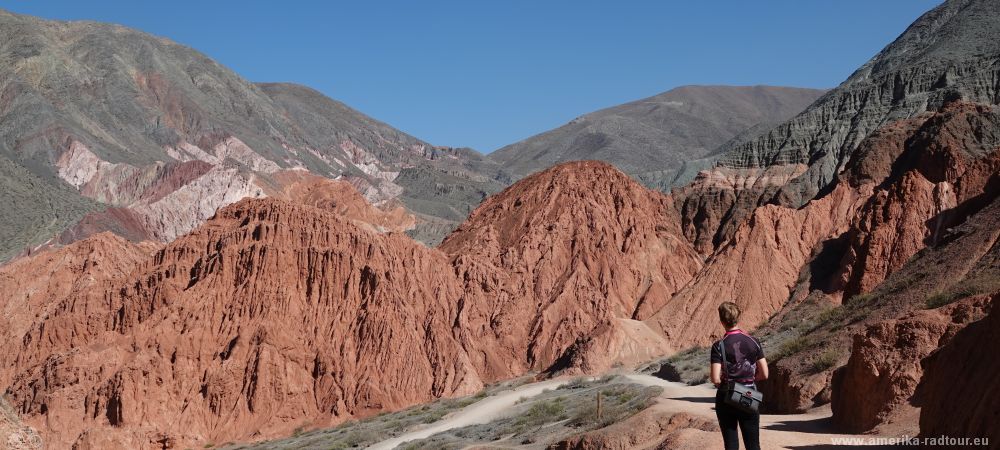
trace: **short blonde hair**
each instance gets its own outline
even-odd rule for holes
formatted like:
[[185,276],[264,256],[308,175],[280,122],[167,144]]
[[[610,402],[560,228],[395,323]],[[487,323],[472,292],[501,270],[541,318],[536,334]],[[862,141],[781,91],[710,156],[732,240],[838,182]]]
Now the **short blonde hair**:
[[718,309],[720,320],[726,327],[734,327],[738,322],[741,312],[740,308],[733,302],[728,301],[721,303]]

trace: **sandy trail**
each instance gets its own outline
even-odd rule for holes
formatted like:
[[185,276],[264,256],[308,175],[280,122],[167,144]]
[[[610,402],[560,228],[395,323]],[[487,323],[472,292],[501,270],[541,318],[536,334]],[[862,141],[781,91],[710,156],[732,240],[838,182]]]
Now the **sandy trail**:
[[[767,449],[830,449],[844,447],[844,445],[833,445],[839,439],[852,437],[852,435],[838,433],[832,430],[831,411],[828,405],[802,414],[777,415],[767,414],[761,416],[761,447]],[[629,374],[624,376],[634,382],[645,385],[662,387],[663,391],[655,408],[668,413],[684,412],[695,415],[715,419],[714,405],[715,389],[707,385],[692,386],[682,383],[671,382],[649,375]],[[705,450],[722,449],[721,437],[714,433],[696,447]]]
[[425,428],[406,433],[389,440],[383,441],[368,447],[369,450],[392,449],[405,442],[418,439],[422,439],[443,431],[470,425],[487,423],[502,416],[522,398],[533,397],[540,394],[547,389],[554,389],[570,381],[566,379],[555,379],[524,385],[509,391],[504,391],[475,403],[464,408],[460,411],[432,424]]
[[[852,436],[831,432],[829,405],[803,414],[783,415],[761,415],[761,446],[767,449],[830,449],[844,447],[832,444],[838,439]],[[469,425],[487,423],[508,413],[521,398],[539,395],[546,389],[554,389],[569,381],[563,378],[524,385],[513,390],[505,391],[477,402],[431,425],[373,445],[369,449],[392,449],[408,441],[425,438],[440,432]],[[706,385],[692,386],[682,383],[670,382],[650,375],[634,374],[623,374],[628,380],[642,385],[663,387],[663,391],[653,408],[668,413],[682,412],[714,419],[714,389]],[[721,437],[716,433],[693,433],[683,447],[701,450],[722,449]]]

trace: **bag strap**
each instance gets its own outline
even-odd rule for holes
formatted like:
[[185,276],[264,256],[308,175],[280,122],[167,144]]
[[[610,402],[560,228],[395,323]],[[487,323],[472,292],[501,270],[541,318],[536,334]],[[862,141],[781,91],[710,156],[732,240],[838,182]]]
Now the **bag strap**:
[[725,338],[728,336],[723,336],[719,341],[720,350],[722,359],[722,373],[720,377],[720,381],[726,381],[726,378],[728,378],[728,362],[726,357],[725,346]]

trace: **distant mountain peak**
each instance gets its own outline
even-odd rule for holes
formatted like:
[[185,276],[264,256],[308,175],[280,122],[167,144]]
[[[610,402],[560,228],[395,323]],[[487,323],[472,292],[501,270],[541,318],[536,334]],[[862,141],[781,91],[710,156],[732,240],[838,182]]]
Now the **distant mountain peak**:
[[558,163],[576,160],[603,160],[613,164],[630,175],[639,177],[648,184],[660,187],[668,185],[672,174],[680,170],[686,162],[707,156],[728,140],[750,129],[764,124],[771,125],[788,118],[802,110],[822,94],[822,90],[763,86],[692,86],[678,87],[657,95],[582,115],[560,127],[497,150],[489,155],[516,176],[521,177]]

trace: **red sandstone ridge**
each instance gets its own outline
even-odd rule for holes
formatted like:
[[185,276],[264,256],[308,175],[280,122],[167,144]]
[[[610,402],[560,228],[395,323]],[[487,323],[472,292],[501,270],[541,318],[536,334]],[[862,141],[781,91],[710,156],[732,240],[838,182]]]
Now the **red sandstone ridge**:
[[[27,257],[21,258],[0,268],[0,342],[4,342],[2,354],[5,361],[9,361],[11,353],[31,326],[52,311],[63,300],[69,296],[102,286],[130,272],[156,249],[156,244],[148,243],[134,244],[109,233],[101,233],[59,249],[49,249]],[[23,449],[53,448],[50,444],[46,447],[34,428],[23,424],[14,409],[9,407],[5,399],[0,397],[0,448]],[[0,386],[8,386],[10,382],[8,367],[5,363],[0,369]]]
[[820,243],[843,232],[868,192],[851,190],[845,186],[837,189],[827,197],[814,201],[799,210],[770,204],[756,209],[747,221],[739,226],[730,240],[707,259],[704,267],[691,282],[667,302],[646,321],[652,326],[663,331],[668,339],[682,348],[694,345],[709,343],[719,335],[717,306],[723,301],[735,301],[744,312],[741,318],[742,325],[750,329],[755,328],[785,305],[798,281],[798,275]]
[[6,392],[14,407],[56,448],[73,444],[143,448],[164,444],[189,445],[276,436],[300,426],[328,424],[351,416],[400,407],[442,396],[473,393],[482,387],[481,366],[466,354],[478,344],[460,341],[451,327],[464,294],[444,255],[398,234],[385,235],[364,230],[343,218],[320,209],[272,200],[245,200],[224,209],[202,227],[163,248],[115,286],[72,295],[57,304],[28,331],[20,346],[4,350],[11,382]]
[[846,431],[857,433],[866,432],[881,424],[892,421],[897,417],[906,415],[911,407],[908,403],[923,375],[921,360],[937,349],[968,324],[982,318],[988,302],[988,296],[978,296],[935,310],[920,310],[898,319],[891,319],[870,325],[861,333],[855,335],[850,358],[845,367],[835,373],[832,381],[835,394],[832,403],[834,421]]
[[317,426],[452,395],[474,393],[487,382],[519,375],[531,369],[603,370],[613,364],[669,350],[668,342],[639,320],[692,276],[701,262],[671,224],[669,198],[647,190],[608,165],[590,162],[566,164],[529,178],[485,203],[440,250],[430,249],[398,233],[381,234],[329,210],[324,196],[290,189],[286,195],[315,199],[320,208],[270,199],[244,200],[219,211],[213,219],[107,283],[54,296],[47,313],[30,322],[18,345],[4,349],[3,377],[12,406],[53,445],[154,447],[258,439],[285,434],[300,426]]
[[[672,347],[658,331],[641,322],[695,275],[702,261],[681,235],[669,197],[646,189],[607,163],[585,161],[562,164],[534,175],[486,200],[440,247],[453,260],[467,292],[487,301],[486,305],[463,305],[458,325],[471,340],[497,342],[496,347],[508,352],[507,360],[516,360],[527,354],[527,369],[549,370],[576,367],[590,372],[608,368],[614,361],[634,361],[670,351]],[[489,324],[488,329],[473,325]]]
[[[51,313],[58,303],[71,296],[104,286],[116,279],[128,274],[152,253],[158,244],[147,242],[134,244],[110,233],[102,233],[58,249],[50,249],[14,261],[0,268],[0,336],[0,342],[11,343],[19,342],[32,325]],[[0,368],[0,386],[6,386],[9,380],[5,376],[6,372]]]
[[[872,189],[843,234],[836,235],[812,259],[796,292],[778,315],[772,331],[784,324],[797,327],[794,309],[805,297],[844,301],[842,305],[812,318],[800,342],[809,342],[807,349],[788,354],[772,364],[772,379],[763,386],[780,411],[798,411],[832,400],[834,421],[848,431],[889,430],[916,433],[916,411],[910,406],[919,379],[932,375],[922,368],[921,359],[945,344],[951,335],[978,318],[982,298],[998,291],[996,255],[998,199],[1000,116],[989,106],[953,102],[940,111],[887,125],[864,141],[832,194],[808,204],[803,210],[832,197],[841,189]],[[832,269],[822,270],[821,265],[832,263]],[[956,306],[939,306],[957,300]],[[846,362],[845,368],[830,373]]]
[[859,213],[846,237],[849,244],[836,285],[843,287],[845,297],[870,291],[890,273],[898,269],[915,253],[926,246],[936,244],[948,228],[963,221],[968,214],[982,206],[1000,188],[995,177],[1000,171],[1000,148],[995,144],[1000,138],[1000,115],[989,106],[955,102],[945,106],[940,112],[892,124],[864,142],[860,148],[858,157],[847,169],[844,179],[853,186],[878,185],[876,191]]
[[922,406],[920,417],[921,435],[925,437],[960,436],[986,438],[993,445],[1000,440],[1000,429],[997,425],[1000,414],[1000,385],[996,381],[996,375],[1000,369],[1000,361],[995,357],[997,344],[1000,340],[1000,294],[993,296],[989,314],[985,319],[970,325],[956,334],[954,338],[921,363],[927,374],[922,380],[916,395],[916,403]]
[[[846,248],[832,280],[819,280],[830,274],[806,273],[828,287],[832,301],[869,291],[921,249],[936,242],[944,232],[984,205],[998,189],[996,174],[1000,169],[1000,151],[996,147],[1000,116],[990,106],[953,102],[936,112],[889,124],[867,138],[833,190],[797,209],[772,204],[753,208],[744,222],[727,223],[724,235],[717,235],[717,244],[696,276],[647,320],[652,328],[662,330],[669,341],[680,347],[709,343],[713,337],[704,327],[715,322],[715,308],[719,302],[731,298],[744,309],[743,326],[754,328],[787,305],[805,267],[828,242],[843,238]],[[754,196],[787,182],[782,166],[772,166],[750,178],[745,170],[726,175],[723,168],[704,173],[698,181],[677,193],[687,198],[681,204],[682,228],[699,250],[710,248],[703,231],[688,227],[696,222],[705,225],[720,218],[692,206],[700,197],[693,193],[717,192],[716,197],[739,204],[741,196]]]

